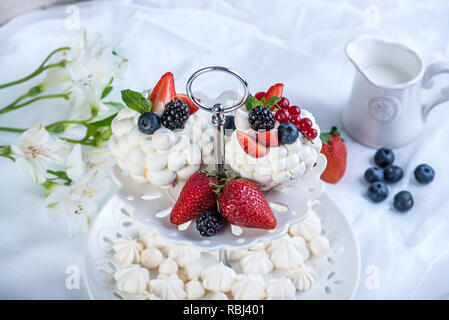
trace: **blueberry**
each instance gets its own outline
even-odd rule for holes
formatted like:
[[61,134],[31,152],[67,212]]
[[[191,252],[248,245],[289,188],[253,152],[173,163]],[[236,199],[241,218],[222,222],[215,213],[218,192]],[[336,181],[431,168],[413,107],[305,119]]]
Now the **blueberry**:
[[403,176],[403,170],[399,167],[395,165],[388,165],[384,170],[384,177],[385,181],[391,183],[395,183],[399,181]]
[[401,191],[395,195],[393,204],[394,208],[400,212],[405,212],[409,210],[413,207],[414,201],[412,196],[410,192],[408,191]]
[[366,170],[364,175],[365,179],[368,183],[372,183],[378,181],[382,181],[384,177],[384,172],[380,169],[376,167],[373,167]]
[[385,148],[381,148],[376,152],[374,157],[374,161],[376,165],[382,168],[386,167],[394,162],[395,157],[393,152],[391,149]]
[[369,187],[367,193],[368,196],[372,201],[377,203],[382,201],[386,199],[388,195],[388,189],[385,183],[380,181],[379,181],[372,183]]
[[434,180],[435,173],[433,169],[433,168],[426,164],[421,164],[415,169],[414,174],[417,181],[422,184],[427,184]]
[[288,122],[281,124],[278,129],[278,138],[280,143],[283,144],[291,144],[295,142],[299,135],[299,134],[298,130],[296,126],[289,122]]
[[138,127],[139,131],[145,134],[152,134],[158,129],[161,127],[161,121],[159,117],[156,113],[151,112],[147,112],[142,114],[141,114],[138,119]]
[[236,127],[234,121],[234,116],[229,115],[225,117],[225,121],[224,126],[225,131],[224,131],[226,135],[230,135],[232,132],[232,131],[236,130]]

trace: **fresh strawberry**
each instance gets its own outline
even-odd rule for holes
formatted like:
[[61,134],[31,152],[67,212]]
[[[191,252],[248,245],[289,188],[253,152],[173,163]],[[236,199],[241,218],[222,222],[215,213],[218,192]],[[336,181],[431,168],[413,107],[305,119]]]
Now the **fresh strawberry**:
[[237,130],[236,132],[236,136],[239,143],[246,153],[255,158],[259,158],[265,156],[268,151],[268,150],[264,145],[260,144],[252,137],[248,135],[241,131]]
[[179,225],[189,221],[193,219],[204,210],[208,210],[212,208],[216,205],[217,196],[215,192],[215,187],[210,184],[218,185],[218,179],[214,176],[209,176],[203,172],[197,172],[189,178],[181,191],[180,195],[171,212],[170,217],[171,223]]
[[159,113],[157,114],[162,114],[165,106],[167,103],[174,99],[176,95],[173,74],[170,72],[166,72],[161,78],[153,89],[150,96],[150,100],[153,104],[152,112]]
[[[283,91],[283,87],[284,87],[282,83],[278,83],[270,87],[265,96],[265,101],[267,101],[268,102],[270,98],[274,96],[278,97],[282,97]],[[272,110],[276,109],[276,105],[275,105],[271,107],[270,110]]]
[[219,209],[221,213],[228,222],[234,225],[250,228],[271,229],[275,229],[277,221],[265,197],[256,184],[249,180],[241,178],[227,183],[220,192],[218,199]]
[[277,137],[273,130],[268,131],[262,132],[257,133],[256,139],[257,141],[258,142],[266,146],[267,147],[276,147],[280,145]]
[[199,106],[198,108],[191,100],[188,96],[187,94],[177,94],[175,98],[183,101],[186,102],[190,110],[190,115],[194,114],[195,113],[199,110]]
[[344,174],[346,169],[347,155],[347,150],[344,142],[340,135],[339,129],[335,126],[331,128],[331,132],[319,135],[323,145],[321,152],[326,156],[327,160],[327,166],[321,177],[325,181],[329,183],[335,184],[341,179]]

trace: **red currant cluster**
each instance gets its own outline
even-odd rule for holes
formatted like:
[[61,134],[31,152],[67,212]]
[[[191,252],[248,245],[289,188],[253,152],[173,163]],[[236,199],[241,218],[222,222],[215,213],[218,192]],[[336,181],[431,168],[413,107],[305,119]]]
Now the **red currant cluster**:
[[[310,140],[314,139],[319,135],[316,129],[312,128],[313,123],[308,117],[300,118],[301,111],[299,107],[294,105],[290,105],[289,100],[283,96],[282,98],[273,109],[278,109],[275,113],[275,120],[281,124],[287,122],[294,124],[297,128],[304,136]],[[256,99],[257,97],[265,93],[261,92],[255,95]]]

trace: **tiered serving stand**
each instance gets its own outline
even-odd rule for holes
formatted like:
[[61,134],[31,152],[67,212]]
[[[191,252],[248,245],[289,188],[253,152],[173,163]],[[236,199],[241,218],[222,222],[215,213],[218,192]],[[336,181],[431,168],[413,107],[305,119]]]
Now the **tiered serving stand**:
[[[310,210],[316,211],[322,220],[324,230],[331,243],[330,253],[318,267],[319,278],[317,285],[307,292],[298,294],[299,299],[351,299],[358,284],[360,268],[359,250],[352,229],[344,216],[328,196],[324,195],[324,185],[320,177],[326,166],[326,158],[320,153],[315,167],[301,178],[301,183],[285,187],[280,190],[273,189],[264,193],[277,219],[277,228],[271,231],[230,226],[213,237],[203,238],[196,229],[194,223],[187,223],[177,227],[170,223],[170,213],[182,187],[178,185],[170,189],[162,189],[149,184],[137,183],[117,166],[113,169],[113,177],[120,189],[104,206],[95,221],[90,232],[85,262],[86,283],[91,298],[102,299],[127,298],[115,290],[113,283],[113,274],[116,268],[112,258],[111,246],[116,239],[123,236],[136,237],[138,230],[144,228],[155,230],[161,237],[175,245],[193,245],[205,252],[218,251],[220,261],[237,269],[235,265],[229,264],[226,258],[226,251],[249,248],[260,242],[269,241],[286,234],[290,225],[300,222],[306,218]],[[226,171],[223,126],[226,113],[234,111],[243,106],[249,94],[247,82],[235,71],[222,67],[208,67],[199,70],[192,75],[187,83],[187,93],[192,101],[202,110],[212,113],[212,122],[216,128],[216,133],[214,149],[216,174]],[[197,77],[210,72],[224,72],[234,76],[242,83],[243,95],[228,90],[214,100],[203,94],[193,94],[191,87]]]

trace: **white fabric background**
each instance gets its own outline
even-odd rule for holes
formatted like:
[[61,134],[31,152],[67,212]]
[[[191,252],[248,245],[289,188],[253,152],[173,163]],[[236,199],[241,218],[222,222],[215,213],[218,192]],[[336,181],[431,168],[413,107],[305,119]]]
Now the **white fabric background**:
[[[143,89],[149,87],[168,69],[174,73],[178,91],[182,90],[189,75],[200,67],[211,65],[224,65],[239,71],[247,78],[253,91],[265,90],[274,82],[284,82],[285,94],[291,101],[308,107],[315,115],[323,131],[340,122],[340,114],[348,96],[354,70],[343,54],[344,44],[355,35],[367,32],[379,34],[410,46],[420,54],[426,63],[449,58],[449,3],[445,1],[379,1],[376,5],[380,12],[380,29],[374,30],[366,28],[366,7],[374,1],[209,1],[205,0],[191,1],[172,0],[163,2],[149,1],[106,1],[80,4],[81,27],[100,32],[121,45],[130,62],[124,81],[115,83],[117,88]],[[406,147],[396,151],[397,161],[405,170],[405,178],[390,190],[390,197],[380,205],[371,204],[364,196],[366,186],[362,178],[364,170],[371,165],[374,151],[355,142],[345,135],[349,154],[347,173],[338,185],[327,185],[327,191],[344,212],[351,222],[360,244],[362,259],[361,281],[356,298],[438,298],[449,298],[449,200],[448,196],[449,178],[447,138],[449,134],[449,107],[447,103],[434,110],[421,137]],[[81,266],[85,237],[68,240],[62,223],[51,221],[43,212],[43,191],[24,179],[10,160],[1,158],[0,163],[0,298],[88,298],[83,281],[80,290],[66,290],[65,284],[67,264]],[[0,84],[25,75],[38,65],[50,50],[64,44],[65,6],[23,15],[0,28]],[[38,122],[50,123],[64,116],[66,107],[62,102],[37,104],[0,117],[0,125],[28,127]],[[401,189],[409,189],[415,197],[415,208],[404,216],[391,211],[392,196]],[[426,187],[417,185],[412,177],[413,169],[422,162],[431,163],[437,174],[433,183]],[[379,288],[370,290],[365,284],[367,280],[366,267],[372,265],[379,267]],[[0,91],[0,106],[6,105],[29,85]],[[0,133],[0,145],[15,142],[16,134]],[[447,82],[448,78],[441,75],[437,85]],[[113,98],[119,98],[117,89]]]

